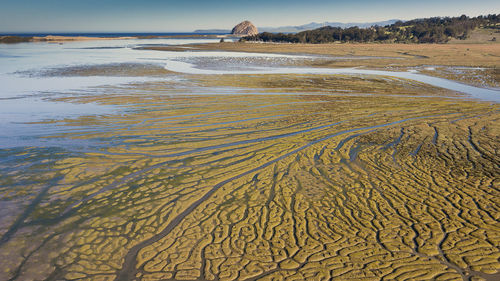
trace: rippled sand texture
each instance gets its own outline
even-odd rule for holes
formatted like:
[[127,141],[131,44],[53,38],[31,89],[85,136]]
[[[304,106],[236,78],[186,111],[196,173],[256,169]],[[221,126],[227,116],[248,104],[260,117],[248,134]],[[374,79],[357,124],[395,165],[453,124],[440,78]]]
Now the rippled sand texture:
[[[1,150],[0,204],[0,280],[135,280],[485,280],[498,280],[500,265],[499,105],[438,96],[445,91],[416,83],[405,84],[401,80],[371,79],[371,95],[364,95],[365,82],[345,82],[349,94],[329,95],[320,93],[312,83],[293,84],[294,79],[309,81],[303,76],[278,75],[260,82],[249,76],[212,77],[218,87],[228,78],[234,87],[259,87],[264,93],[260,95],[159,95],[152,94],[92,96],[67,99],[73,102],[94,102],[120,105],[128,109],[122,114],[54,121],[54,125],[67,127],[68,134],[53,136],[83,143],[81,150],[34,148]],[[307,95],[267,95],[283,84],[288,85],[287,91],[311,93]],[[209,85],[208,77],[199,77],[195,83]],[[419,93],[428,97],[413,97]]]

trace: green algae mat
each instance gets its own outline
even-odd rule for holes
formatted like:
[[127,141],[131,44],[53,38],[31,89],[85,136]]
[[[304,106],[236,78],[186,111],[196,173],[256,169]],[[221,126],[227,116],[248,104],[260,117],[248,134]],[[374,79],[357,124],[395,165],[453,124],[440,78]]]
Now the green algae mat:
[[[0,280],[498,280],[500,267],[500,108],[498,104],[465,99],[459,94],[401,79],[388,78],[304,75],[231,75],[201,76],[191,75],[181,82],[142,83],[123,88],[105,87],[105,95],[80,95],[59,99],[69,103],[94,103],[119,106],[123,110],[116,113],[48,121],[46,125],[57,126],[60,132],[44,136],[48,140],[62,140],[82,144],[77,148],[45,146],[0,149]],[[176,83],[188,83],[190,87],[212,89],[233,87],[238,94],[183,94]]]

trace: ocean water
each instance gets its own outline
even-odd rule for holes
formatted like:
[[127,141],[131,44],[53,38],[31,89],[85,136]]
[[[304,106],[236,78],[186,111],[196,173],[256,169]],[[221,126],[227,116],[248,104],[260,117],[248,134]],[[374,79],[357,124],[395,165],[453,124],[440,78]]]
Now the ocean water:
[[492,89],[476,87],[453,81],[446,79],[416,73],[412,71],[401,72],[393,71],[374,70],[355,68],[350,68],[332,69],[328,68],[294,67],[262,67],[244,70],[222,70],[202,69],[192,64],[178,61],[171,61],[166,66],[167,69],[173,71],[192,74],[218,75],[231,74],[245,74],[249,75],[262,74],[311,74],[334,75],[342,74],[388,76],[399,78],[408,79],[438,87],[467,94],[471,97],[488,101],[500,102],[500,91],[496,89]]
[[[255,59],[259,58],[272,59],[301,59],[305,56],[297,56],[266,54],[227,52],[189,52],[189,45],[200,43],[218,42],[218,39],[130,39],[128,40],[103,40],[66,42],[62,44],[57,44],[45,42],[12,44],[0,44],[0,83],[2,87],[0,98],[9,98],[50,92],[76,90],[83,88],[155,80],[162,80],[157,77],[116,77],[104,76],[82,77],[41,77],[35,74],[51,69],[58,68],[97,65],[132,63],[153,64],[164,67],[172,61],[188,61],[201,58],[208,60],[213,60],[217,58],[246,58]],[[143,46],[164,46],[167,45],[186,45],[187,52],[165,52],[136,49]]]
[[167,77],[154,77],[127,75],[123,76],[96,75],[86,76],[44,75],[48,70],[73,68],[117,64],[136,64],[155,65],[163,68],[172,61],[189,61],[193,59],[203,58],[209,60],[216,58],[271,58],[287,59],[286,55],[216,52],[164,52],[136,49],[142,46],[186,45],[187,50],[191,44],[215,42],[219,39],[193,39],[147,39],[76,41],[67,42],[60,44],[45,42],[10,44],[0,44],[0,148],[21,145],[39,144],[39,140],[35,141],[40,136],[51,133],[58,133],[59,128],[33,123],[55,119],[72,118],[83,115],[95,115],[115,113],[124,109],[97,104],[71,104],[55,101],[56,98],[79,94],[84,90],[87,94],[91,89],[95,94],[99,94],[99,87],[122,85],[152,81],[166,81],[173,79],[171,75]]

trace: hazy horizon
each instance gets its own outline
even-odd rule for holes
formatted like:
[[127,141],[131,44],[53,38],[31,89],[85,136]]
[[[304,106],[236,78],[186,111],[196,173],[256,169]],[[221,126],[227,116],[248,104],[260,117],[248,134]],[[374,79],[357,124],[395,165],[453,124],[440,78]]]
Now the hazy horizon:
[[197,29],[230,29],[241,20],[249,20],[259,27],[297,26],[314,22],[355,22],[359,23],[383,21],[394,19],[409,20],[417,18],[455,16],[465,14],[471,17],[481,15],[500,13],[500,2],[492,0],[470,2],[461,0],[455,1],[449,0],[437,1],[423,0],[419,2],[386,0],[376,2],[367,0],[337,1],[313,0],[306,2],[294,0],[289,1],[259,0],[248,2],[221,0],[208,2],[196,0],[179,3],[174,1],[147,0],[139,2],[128,0],[121,1],[105,0],[73,1],[49,0],[42,3],[32,0],[18,0],[5,3],[0,11],[0,33],[44,33],[48,32],[61,33],[135,33],[191,32]]

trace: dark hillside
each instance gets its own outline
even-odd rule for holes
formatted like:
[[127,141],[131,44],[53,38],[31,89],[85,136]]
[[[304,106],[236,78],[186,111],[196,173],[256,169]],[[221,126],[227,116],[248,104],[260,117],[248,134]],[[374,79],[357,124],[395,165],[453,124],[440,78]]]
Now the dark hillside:
[[442,18],[439,17],[413,20],[404,22],[400,21],[384,27],[376,26],[365,28],[353,27],[347,28],[333,27],[327,26],[312,30],[305,31],[294,34],[272,33],[265,32],[252,36],[245,37],[241,40],[253,41],[274,42],[306,43],[358,42],[415,43],[445,43],[453,38],[465,40],[473,30],[477,28],[483,28],[494,29],[500,31],[500,15],[496,15],[481,16],[470,18],[464,15],[452,18],[448,17]]

